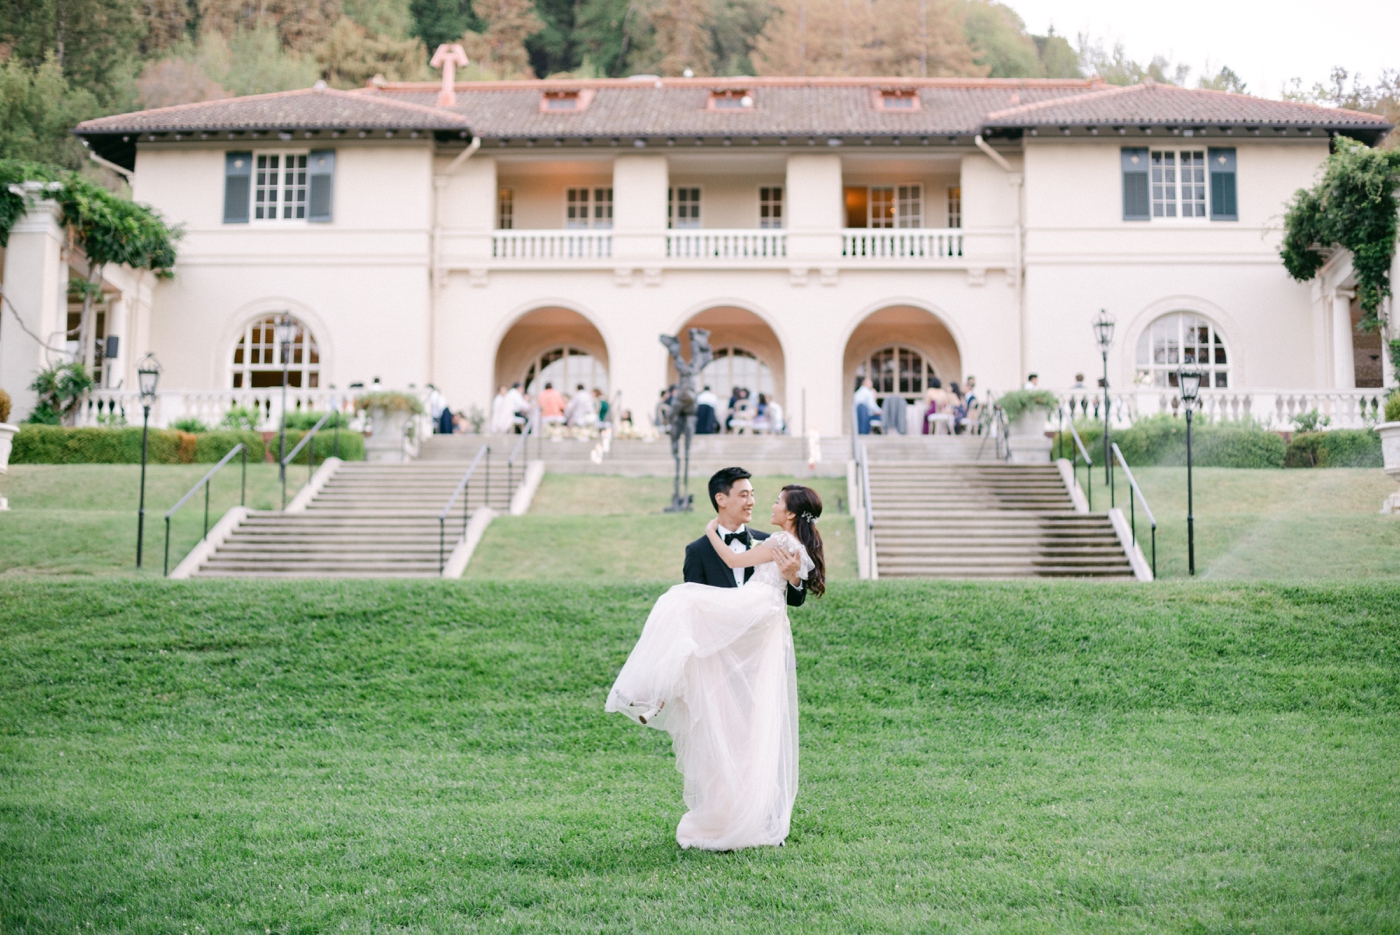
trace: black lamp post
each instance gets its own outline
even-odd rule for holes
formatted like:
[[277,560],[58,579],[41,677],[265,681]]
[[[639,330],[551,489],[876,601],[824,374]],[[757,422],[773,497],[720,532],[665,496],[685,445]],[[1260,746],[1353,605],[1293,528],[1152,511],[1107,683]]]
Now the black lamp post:
[[1202,373],[1195,371],[1179,370],[1177,375],[1181,397],[1185,407],[1186,431],[1188,506],[1187,524],[1188,528],[1188,564],[1189,574],[1193,576],[1195,572],[1193,501],[1192,474],[1192,417],[1202,378]]
[[277,320],[274,326],[274,336],[279,346],[283,368],[279,441],[279,480],[285,481],[285,467],[282,463],[286,455],[286,428],[287,406],[286,400],[291,347],[296,334],[297,326],[295,321],[288,313],[283,313]]
[[1092,326],[1096,340],[1100,348],[1103,362],[1103,377],[1102,381],[1104,426],[1104,448],[1105,484],[1112,484],[1112,470],[1109,414],[1110,412],[1107,355],[1112,342],[1115,325],[1115,318],[1104,310],[1093,319]]
[[139,361],[137,370],[141,404],[143,408],[143,428],[141,458],[141,474],[138,519],[138,537],[136,555],[136,565],[138,569],[142,566],[144,531],[144,503],[147,459],[148,453],[148,435],[149,417],[152,406],[156,400],[159,377],[162,369],[153,353],[148,353]]

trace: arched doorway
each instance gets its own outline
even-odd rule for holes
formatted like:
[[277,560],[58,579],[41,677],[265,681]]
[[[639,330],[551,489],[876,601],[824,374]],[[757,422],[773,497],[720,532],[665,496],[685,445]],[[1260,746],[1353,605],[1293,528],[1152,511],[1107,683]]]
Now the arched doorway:
[[[721,423],[725,421],[729,402],[735,390],[741,388],[748,391],[752,406],[756,406],[760,393],[779,406],[788,425],[793,425],[794,414],[787,404],[785,363],[782,345],[776,334],[764,319],[749,310],[733,306],[715,306],[692,316],[679,330],[683,353],[689,358],[690,350],[688,332],[691,327],[708,329],[715,358],[702,373],[698,381],[700,388],[709,385],[727,411],[718,413]],[[674,364],[668,357],[667,380],[670,384],[678,378]]]
[[892,305],[873,312],[862,320],[848,339],[844,355],[843,427],[850,432],[852,398],[857,377],[869,376],[875,385],[877,400],[882,403],[889,394],[898,394],[911,403],[920,398],[936,377],[943,385],[963,379],[960,351],[950,331],[937,316],[920,308],[904,305]]
[[582,383],[587,391],[598,389],[607,395],[609,388],[607,347],[599,331],[587,318],[575,311],[560,307],[545,307],[530,311],[517,320],[505,334],[497,348],[494,387],[519,383],[524,391],[533,395],[548,381],[565,394],[574,392],[577,385]]

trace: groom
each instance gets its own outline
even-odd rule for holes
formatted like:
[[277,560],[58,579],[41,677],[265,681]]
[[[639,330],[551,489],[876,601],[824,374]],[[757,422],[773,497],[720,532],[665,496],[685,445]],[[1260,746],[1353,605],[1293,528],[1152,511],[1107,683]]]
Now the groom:
[[[749,472],[738,466],[720,470],[710,478],[708,487],[710,499],[718,514],[720,535],[733,552],[740,553],[768,537],[767,533],[747,528],[754,510],[754,494]],[[715,552],[707,536],[702,536],[686,547],[683,572],[684,581],[720,587],[739,587],[755,572],[753,567],[730,569]],[[795,607],[804,604],[805,594],[799,574],[800,562],[798,555],[778,548],[776,563],[782,577],[787,580],[787,605]]]

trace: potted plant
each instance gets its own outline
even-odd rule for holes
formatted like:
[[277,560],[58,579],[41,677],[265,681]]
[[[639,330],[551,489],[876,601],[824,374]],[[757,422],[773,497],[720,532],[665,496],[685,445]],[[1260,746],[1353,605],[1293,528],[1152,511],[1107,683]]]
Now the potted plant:
[[405,442],[410,426],[410,419],[425,412],[422,403],[416,396],[396,391],[372,391],[356,398],[356,409],[368,413],[370,433],[365,442],[365,456],[367,461],[406,461]]
[[19,427],[8,422],[11,409],[11,398],[4,390],[0,388],[0,473],[6,473],[8,469],[8,461],[11,451],[13,436],[19,431]]
[[[1381,438],[1383,462],[1383,471],[1400,483],[1400,388],[1391,393],[1386,402],[1384,412],[1385,421],[1374,426],[1374,430]],[[1391,494],[1382,505],[1381,514],[1400,514],[1400,491]]]
[[1045,425],[1050,411],[1055,408],[1058,402],[1054,393],[1048,390],[1020,390],[1005,394],[996,401],[1002,410],[1008,424],[1007,441],[1010,461],[1014,463],[1048,463],[1051,459],[1052,440],[1045,435]]

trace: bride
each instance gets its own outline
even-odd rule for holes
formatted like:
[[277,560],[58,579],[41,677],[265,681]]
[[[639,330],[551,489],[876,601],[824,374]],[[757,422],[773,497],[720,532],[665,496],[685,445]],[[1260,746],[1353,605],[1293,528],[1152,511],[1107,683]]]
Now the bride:
[[683,799],[688,809],[676,831],[680,847],[723,851],[762,845],[781,845],[787,836],[798,783],[798,718],[794,652],[786,602],[786,584],[773,561],[776,549],[799,553],[801,577],[812,596],[824,593],[824,560],[821,539],[815,524],[823,509],[819,495],[803,485],[784,486],[772,510],[771,523],[782,530],[745,552],[734,554],[717,534],[718,519],[709,523],[706,536],[729,568],[759,566],[744,586],[730,589],[686,582],[672,587],[654,605],[642,633],[609,694],[605,711],[623,713],[646,726],[667,731],[672,738],[677,768],[684,777]]

